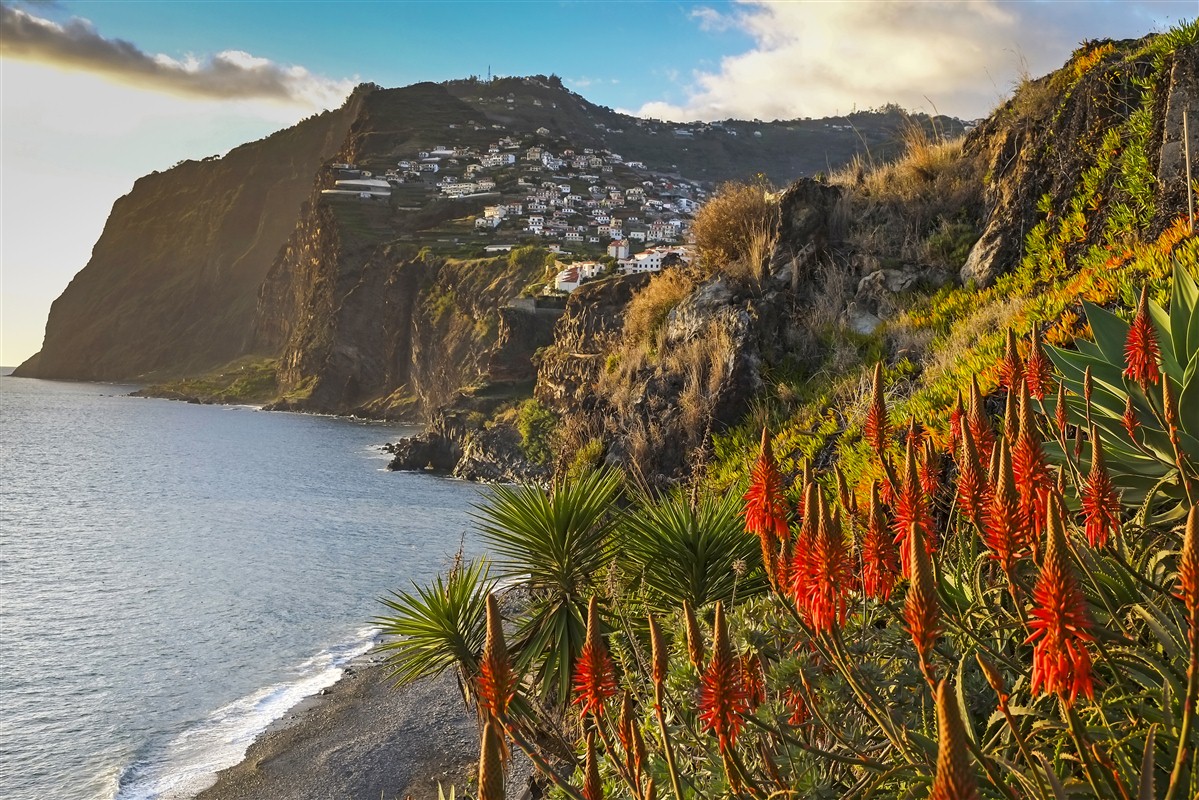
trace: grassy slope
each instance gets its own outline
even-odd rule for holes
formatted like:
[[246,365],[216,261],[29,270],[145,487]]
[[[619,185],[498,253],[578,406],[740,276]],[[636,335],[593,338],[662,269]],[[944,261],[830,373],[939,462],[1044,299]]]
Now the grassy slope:
[[[1037,321],[1051,344],[1062,344],[1087,333],[1080,301],[1131,309],[1142,284],[1148,282],[1153,298],[1164,301],[1173,260],[1199,275],[1199,243],[1181,218],[1155,233],[1152,114],[1164,78],[1163,61],[1178,46],[1196,41],[1196,23],[1145,43],[1080,48],[1071,62],[1045,83],[1026,85],[999,113],[1013,117],[1011,124],[1021,124],[1019,117],[1051,91],[1059,104],[1049,112],[1057,116],[1087,72],[1100,66],[1136,73],[1138,65],[1149,65],[1148,77],[1139,81],[1141,104],[1122,123],[1084,142],[1083,166],[1064,202],[1045,195],[1038,207],[1040,222],[1026,234],[1021,261],[991,287],[954,286],[912,303],[906,312],[872,337],[854,337],[848,366],[841,347],[838,364],[829,363],[801,380],[782,375],[748,421],[716,439],[711,478],[718,487],[736,483],[745,474],[763,423],[774,431],[774,449],[784,469],[796,474],[806,461],[837,462],[853,484],[874,477],[861,436],[874,354],[889,351],[895,355],[885,365],[892,420],[918,419],[943,439],[958,392],[966,395],[972,376],[977,376],[984,396],[998,388],[997,364],[1008,328],[1024,338]],[[1045,160],[1070,147],[1069,142],[1048,144]],[[1022,97],[1023,93],[1039,93],[1041,98]]]

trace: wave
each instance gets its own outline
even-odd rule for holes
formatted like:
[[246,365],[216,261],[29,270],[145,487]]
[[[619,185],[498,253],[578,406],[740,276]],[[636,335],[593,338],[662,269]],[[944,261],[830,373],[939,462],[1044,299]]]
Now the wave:
[[337,683],[351,660],[368,653],[377,640],[379,628],[360,629],[353,640],[327,648],[294,668],[294,678],[264,688],[225,705],[185,729],[159,751],[131,763],[119,774],[113,800],[181,800],[192,797],[212,785],[218,772],[242,761],[250,745],[272,724],[303,700]]

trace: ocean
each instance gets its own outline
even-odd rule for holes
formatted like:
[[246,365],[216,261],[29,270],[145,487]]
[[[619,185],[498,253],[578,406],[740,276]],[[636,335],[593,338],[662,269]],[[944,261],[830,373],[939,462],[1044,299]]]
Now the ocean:
[[299,700],[334,683],[348,660],[369,650],[376,634],[368,622],[384,610],[377,598],[429,579],[448,565],[463,541],[468,553],[478,552],[467,514],[481,495],[477,486],[427,475],[388,472],[380,445],[413,430],[344,419],[126,397],[134,387],[0,377],[0,796],[9,800],[132,800],[191,797],[211,783],[217,770],[237,763],[253,739]]

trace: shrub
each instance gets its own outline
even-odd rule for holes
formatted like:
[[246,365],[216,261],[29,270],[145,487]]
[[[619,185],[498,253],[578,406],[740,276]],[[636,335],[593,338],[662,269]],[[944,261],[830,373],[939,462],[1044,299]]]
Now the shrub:
[[516,426],[521,438],[520,446],[523,454],[532,463],[538,465],[547,465],[552,457],[551,440],[558,422],[557,417],[547,408],[535,399],[529,399],[520,406],[517,415]]
[[698,211],[693,221],[692,230],[702,267],[712,273],[721,273],[750,284],[759,284],[762,279],[778,224],[779,209],[776,196],[768,182],[760,180],[753,183],[725,183]]
[[624,319],[623,338],[627,346],[643,349],[649,347],[663,326],[670,311],[694,290],[694,282],[679,269],[667,269],[654,276],[645,287],[638,292],[626,307]]

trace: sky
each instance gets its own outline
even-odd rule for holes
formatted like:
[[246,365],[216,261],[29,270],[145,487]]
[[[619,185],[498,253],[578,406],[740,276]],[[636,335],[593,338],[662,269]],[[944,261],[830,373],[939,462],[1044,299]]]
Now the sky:
[[499,0],[288,2],[269,0],[30,2],[0,0],[0,365],[15,366],[40,348],[49,306],[87,261],[113,204],[140,176],[186,159],[210,156],[284,128],[319,110],[338,106],[356,83],[370,81],[386,87],[485,75],[555,74],[590,101],[633,114],[673,120],[820,117],[896,103],[910,109],[974,119],[993,111],[1023,75],[1039,76],[1061,65],[1081,41],[1097,38],[1135,38],[1196,17],[1196,0],[980,0],[736,1],[732,2]]

